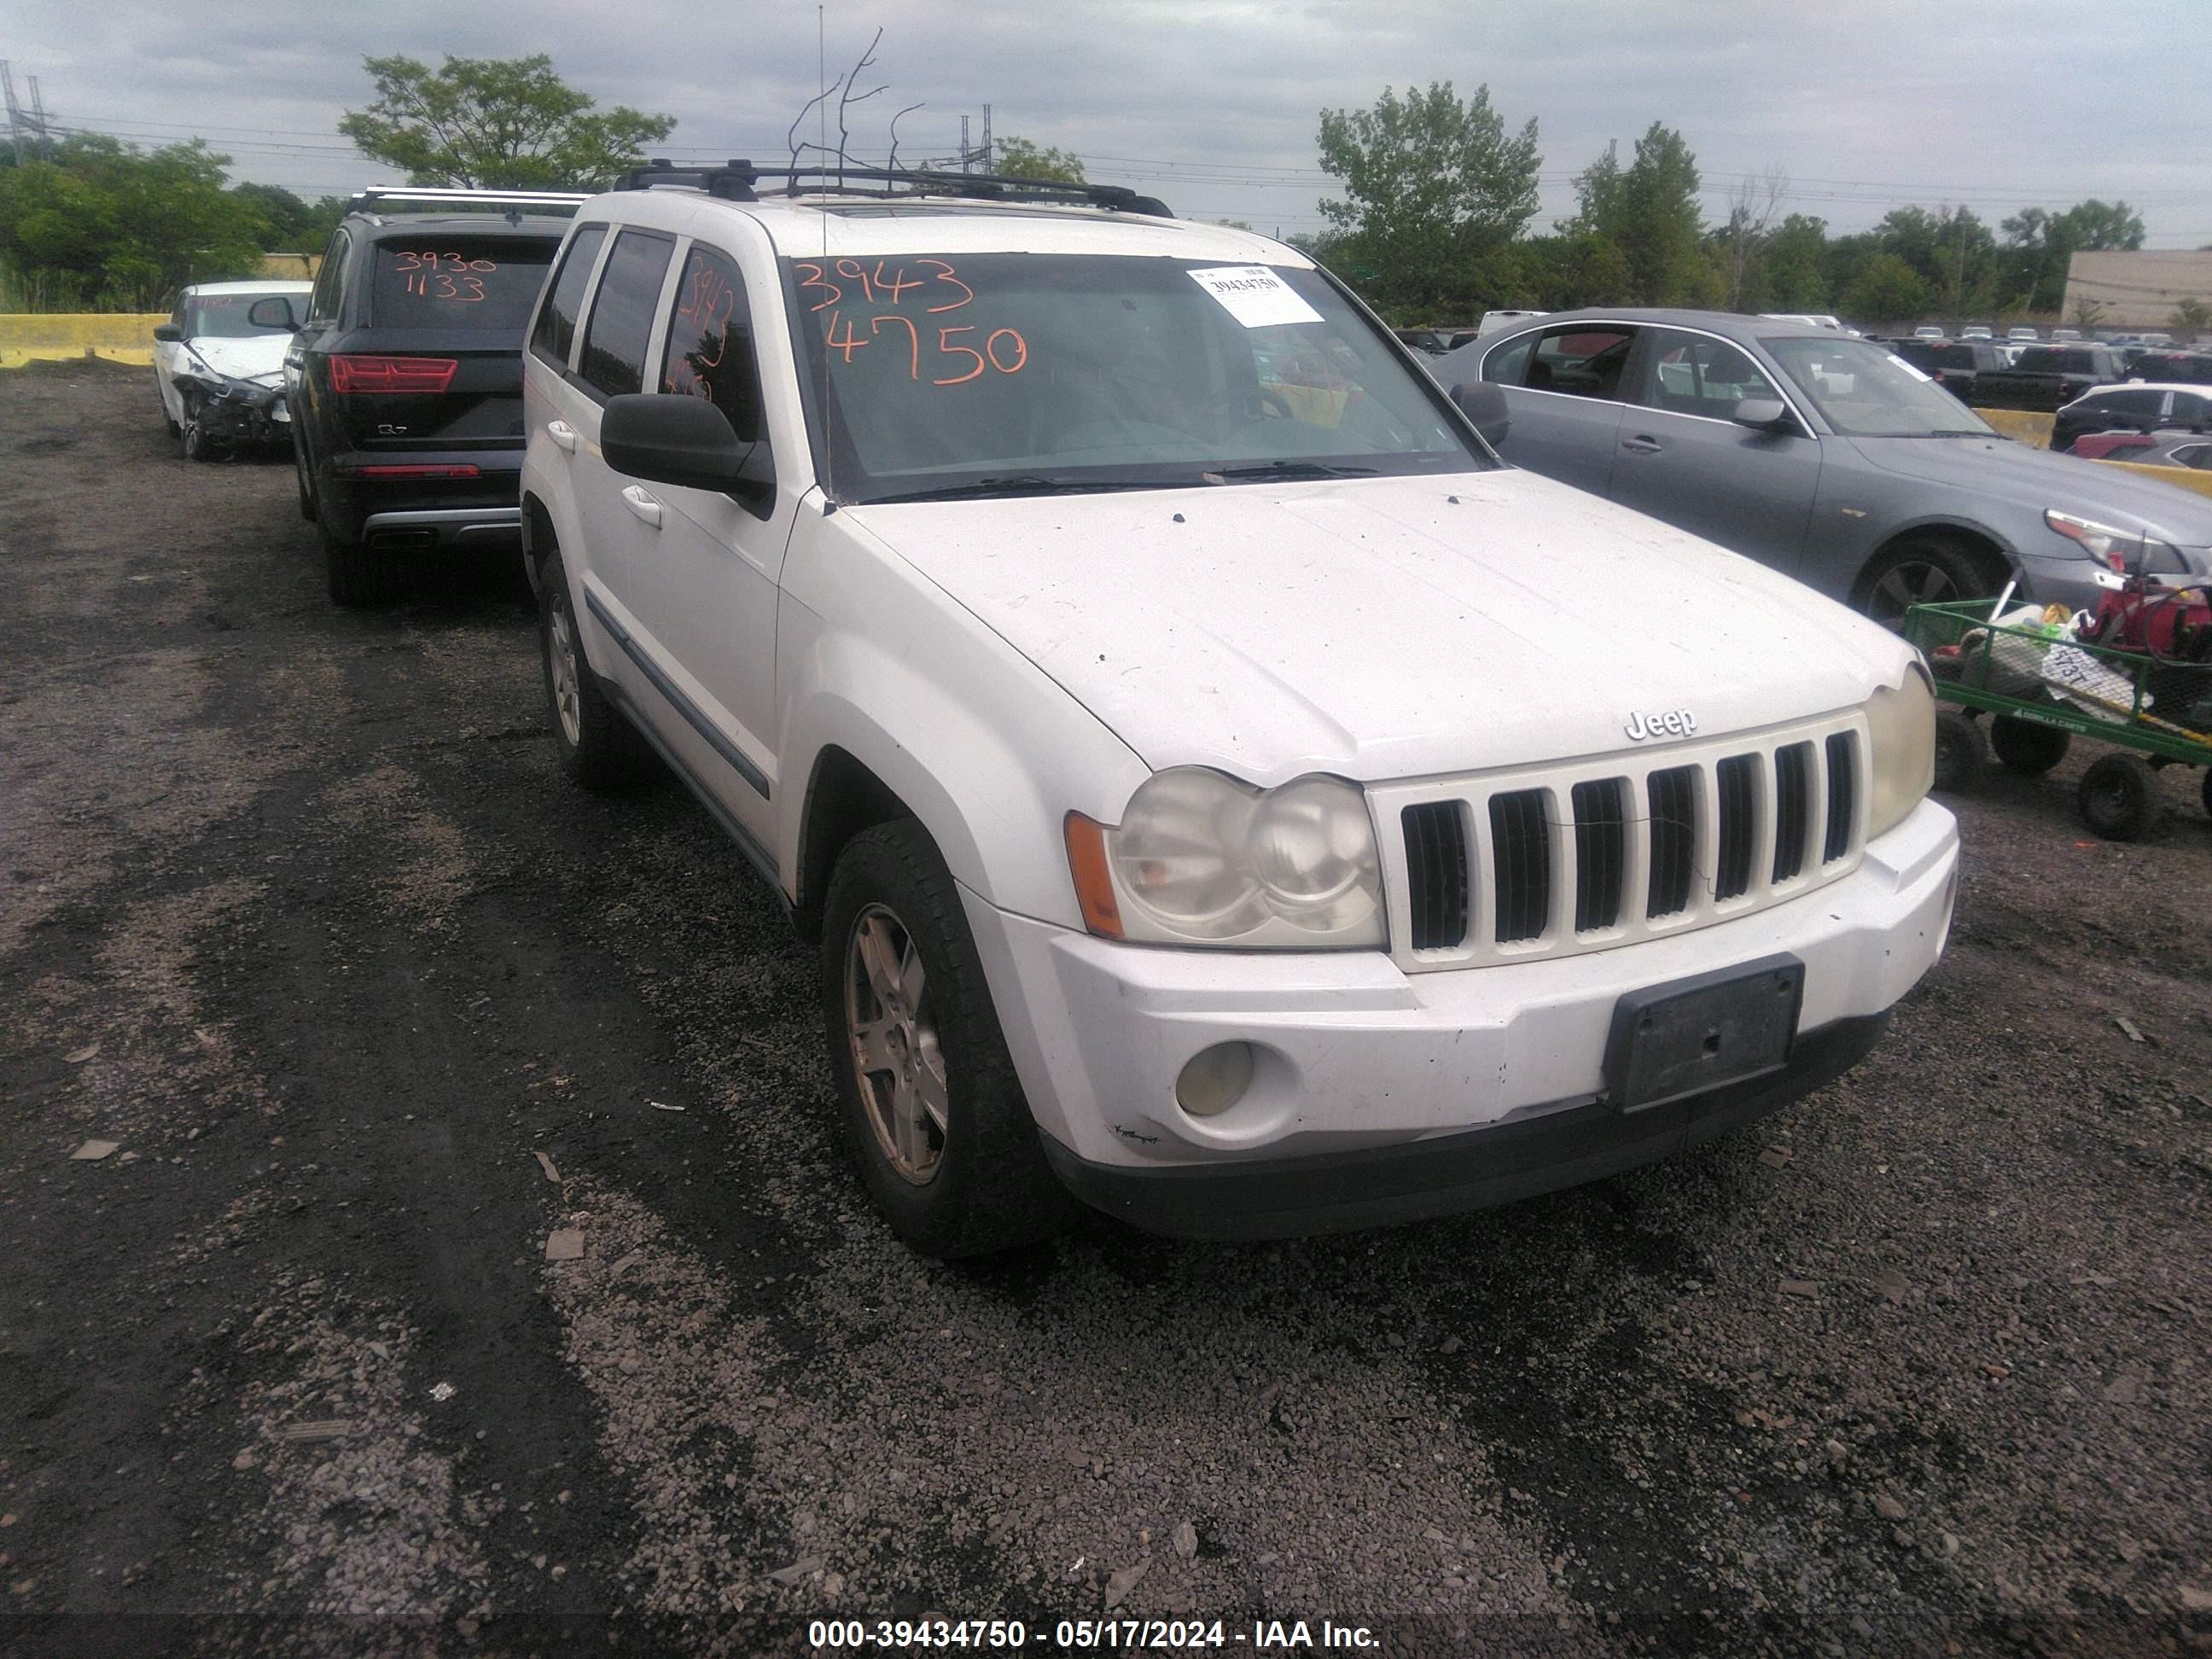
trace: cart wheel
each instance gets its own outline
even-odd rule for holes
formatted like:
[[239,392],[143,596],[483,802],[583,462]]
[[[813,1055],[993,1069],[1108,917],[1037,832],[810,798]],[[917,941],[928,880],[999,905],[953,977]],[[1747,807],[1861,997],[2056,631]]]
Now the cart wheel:
[[2081,818],[2095,833],[2107,839],[2130,842],[2140,838],[2152,827],[2158,816],[2160,798],[2154,775],[2145,763],[2132,754],[2114,753],[2101,757],[2088,768],[2081,780],[2077,799]]
[[2066,757],[2070,743],[2070,734],[2064,729],[2001,714],[1993,719],[1990,738],[1996,757],[2009,770],[2023,776],[2040,776],[2051,771]]
[[1938,790],[1951,793],[1969,792],[1978,785],[1986,765],[1987,741],[1978,725],[1962,712],[1947,708],[1938,712],[1936,726],[1934,786]]

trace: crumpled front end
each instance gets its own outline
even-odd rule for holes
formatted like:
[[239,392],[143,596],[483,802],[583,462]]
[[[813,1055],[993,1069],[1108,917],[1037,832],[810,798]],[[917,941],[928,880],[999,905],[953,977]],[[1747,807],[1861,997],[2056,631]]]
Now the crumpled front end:
[[187,369],[173,376],[173,382],[186,399],[186,407],[197,416],[204,440],[219,447],[234,447],[266,444],[287,436],[289,428],[280,386],[231,378],[204,370]]

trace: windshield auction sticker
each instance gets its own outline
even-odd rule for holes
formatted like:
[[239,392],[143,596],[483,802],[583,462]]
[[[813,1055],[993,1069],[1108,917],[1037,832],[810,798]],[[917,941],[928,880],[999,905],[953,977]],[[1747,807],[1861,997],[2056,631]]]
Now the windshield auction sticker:
[[1263,266],[1208,268],[1186,273],[1245,327],[1254,329],[1282,325],[1321,322],[1323,319],[1272,269]]

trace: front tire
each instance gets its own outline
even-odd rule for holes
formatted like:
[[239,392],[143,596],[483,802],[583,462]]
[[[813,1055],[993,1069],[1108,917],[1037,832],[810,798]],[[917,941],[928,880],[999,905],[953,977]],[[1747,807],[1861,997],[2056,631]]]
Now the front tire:
[[1907,610],[1916,605],[1954,603],[1989,596],[1995,592],[1985,572],[1960,544],[1937,536],[1905,537],[1879,555],[1869,566],[1854,593],[1854,605],[1875,620],[1902,633]]
[[821,960],[823,1012],[843,1140],[872,1200],[902,1242],[925,1255],[954,1259],[1004,1250],[1053,1236],[1071,1223],[1076,1206],[1047,1165],[1036,1127],[1011,1061],[952,877],[927,833],[910,818],[874,827],[856,836],[842,853],[826,896]]
[[557,551],[547,559],[539,582],[539,641],[549,712],[563,771],[580,786],[595,791],[612,790],[633,782],[646,770],[648,750],[643,738],[602,691],[585,653],[565,567]]
[[185,392],[182,400],[182,421],[172,428],[177,432],[182,459],[193,462],[206,462],[213,458],[213,446],[206,432],[202,415],[202,401],[196,393]]

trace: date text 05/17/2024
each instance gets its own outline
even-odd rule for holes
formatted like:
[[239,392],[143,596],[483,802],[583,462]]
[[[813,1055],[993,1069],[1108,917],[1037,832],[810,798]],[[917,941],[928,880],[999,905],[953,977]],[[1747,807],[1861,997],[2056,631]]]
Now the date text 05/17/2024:
[[988,1652],[1020,1650],[1031,1644],[1062,1651],[1191,1650],[1241,1648],[1260,1652],[1309,1650],[1368,1650],[1378,1646],[1378,1638],[1368,1627],[1319,1620],[1255,1620],[1247,1627],[1232,1626],[1218,1620],[1061,1620],[1053,1627],[1049,1642],[1042,1627],[1032,1632],[1019,1620],[811,1620],[807,1630],[808,1646],[818,1653],[844,1650],[938,1648]]

